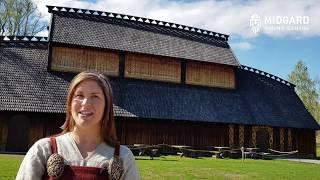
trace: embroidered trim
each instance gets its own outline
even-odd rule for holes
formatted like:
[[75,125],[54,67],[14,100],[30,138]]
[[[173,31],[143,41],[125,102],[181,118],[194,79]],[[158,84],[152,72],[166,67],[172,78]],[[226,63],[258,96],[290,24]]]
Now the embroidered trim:
[[124,170],[123,168],[123,164],[119,156],[114,155],[114,156],[110,161],[109,167],[110,173],[109,171],[110,176],[109,176],[111,180],[119,180],[121,177]]
[[47,164],[47,172],[49,176],[55,179],[59,179],[63,174],[65,165],[64,162],[64,160],[62,156],[56,153],[52,153],[48,159]]

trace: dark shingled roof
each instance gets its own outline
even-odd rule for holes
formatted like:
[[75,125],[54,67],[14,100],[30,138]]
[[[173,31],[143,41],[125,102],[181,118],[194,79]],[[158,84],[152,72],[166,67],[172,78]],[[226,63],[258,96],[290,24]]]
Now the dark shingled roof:
[[[47,42],[28,42],[12,43],[6,42],[2,43],[0,42],[0,111],[17,111],[38,112],[61,113],[65,113],[65,105],[67,89],[71,78],[70,76],[60,76],[62,75],[47,72],[48,58],[48,47]],[[131,113],[115,105],[114,109],[116,115],[135,117]]]
[[62,79],[47,72],[48,47],[46,42],[35,42],[17,43],[9,44],[6,42],[0,46],[0,110],[19,111],[44,112],[49,112],[60,113],[64,112],[64,103],[60,103],[65,101],[65,90],[67,87],[67,83]]
[[[141,22],[140,21],[114,17],[105,16],[94,14],[81,13],[52,10],[48,9],[53,15],[50,33],[50,42],[101,48],[156,55],[210,62],[235,66],[240,65],[233,54],[227,42],[227,35],[223,35],[216,33],[219,37],[202,33],[199,33],[188,30],[170,27],[163,25]],[[193,27],[187,27],[190,29]]]
[[[111,78],[114,94],[115,112],[116,116],[135,117],[157,119],[184,120],[229,123],[245,124],[266,125],[278,127],[285,127],[315,129],[319,129],[319,125],[305,108],[292,87],[265,76],[256,73],[241,69],[237,69],[237,90],[232,90],[186,85],[139,80]],[[50,72],[47,71],[48,56],[47,45],[45,42],[22,43],[10,43],[6,42],[0,44],[0,111],[22,111],[39,112],[64,113],[65,109],[65,104],[66,90],[73,75],[64,73]]]
[[308,128],[315,129],[319,128],[319,125],[305,108],[293,88],[267,77],[240,69],[237,69],[237,79],[238,89],[234,90],[230,90],[165,83],[137,80],[130,80],[114,81],[113,86],[115,93],[115,101],[123,108],[139,117],[165,119],[217,122],[242,124],[267,125],[278,127]]

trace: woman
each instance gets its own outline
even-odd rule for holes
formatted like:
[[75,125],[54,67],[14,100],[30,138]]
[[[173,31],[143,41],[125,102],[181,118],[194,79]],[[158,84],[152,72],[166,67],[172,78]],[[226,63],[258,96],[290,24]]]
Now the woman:
[[112,91],[109,80],[101,74],[89,72],[82,72],[75,77],[72,81],[69,88],[66,105],[67,109],[66,120],[62,127],[63,131],[60,135],[53,137],[41,139],[34,144],[27,153],[21,165],[18,173],[16,179],[111,179],[140,179],[136,166],[133,155],[127,147],[120,146],[117,142],[114,116],[113,112]]

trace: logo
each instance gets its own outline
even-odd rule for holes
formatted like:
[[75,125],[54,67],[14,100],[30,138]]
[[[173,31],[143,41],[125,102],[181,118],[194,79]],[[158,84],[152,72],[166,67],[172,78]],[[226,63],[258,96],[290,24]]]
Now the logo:
[[250,25],[251,29],[255,34],[259,32],[261,28],[262,23],[261,20],[260,16],[257,14],[253,14],[250,19]]
[[253,14],[250,19],[250,27],[253,33],[257,34],[257,33],[263,29],[264,32],[279,31],[308,31],[309,29],[310,18],[307,16],[298,16],[300,15],[294,16],[280,16],[276,15],[272,16],[263,16],[261,17],[257,14]]

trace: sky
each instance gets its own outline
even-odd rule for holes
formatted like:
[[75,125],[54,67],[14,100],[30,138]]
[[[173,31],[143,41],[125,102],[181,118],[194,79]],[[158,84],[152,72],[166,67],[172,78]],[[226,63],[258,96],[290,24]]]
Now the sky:
[[[50,22],[50,15],[47,10],[46,5],[62,6],[96,10],[132,15],[181,24],[225,34],[230,35],[229,44],[236,57],[241,64],[261,70],[286,79],[290,73],[294,68],[295,64],[300,60],[304,61],[308,68],[311,78],[320,80],[320,0],[224,0],[121,0],[33,0],[41,13],[43,22]],[[47,36],[48,32],[44,31],[37,34],[40,36]]]

